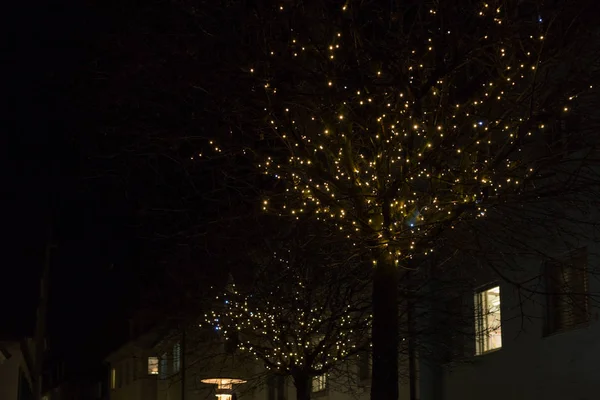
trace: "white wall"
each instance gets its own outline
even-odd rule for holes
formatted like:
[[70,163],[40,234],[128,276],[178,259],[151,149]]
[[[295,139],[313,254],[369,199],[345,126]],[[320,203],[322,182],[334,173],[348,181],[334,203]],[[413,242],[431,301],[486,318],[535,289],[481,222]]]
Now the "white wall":
[[[598,372],[598,363],[600,359],[600,329],[598,300],[595,295],[600,294],[600,280],[598,275],[599,249],[598,243],[588,242],[589,293],[592,294],[590,322],[585,326],[565,332],[544,336],[545,294],[531,294],[526,290],[519,291],[513,284],[501,283],[502,303],[502,333],[503,345],[500,350],[471,358],[466,363],[444,368],[443,399],[448,400],[526,400],[536,399],[551,400],[590,400],[600,398],[600,376]],[[541,263],[534,260],[524,261],[524,271],[530,270],[532,277],[541,270]],[[534,280],[529,285],[540,284]],[[527,274],[519,273],[522,278]],[[543,292],[543,287],[537,289]]]
[[505,347],[499,351],[475,358],[471,365],[464,365],[445,371],[445,399],[450,400],[459,399],[464,400],[537,399],[552,400],[556,399],[585,400],[598,399],[600,387],[597,364],[600,357],[600,325],[596,322],[591,327],[551,336],[528,343],[507,343]]
[[[109,398],[112,400],[155,400],[156,396],[157,376],[147,374],[147,353],[142,349],[136,348],[132,346],[127,346],[117,353],[111,356],[109,364],[109,375],[108,379],[109,385]],[[118,376],[119,373],[124,374],[126,370],[130,376],[127,378],[122,374],[121,382],[121,385],[116,384],[114,390],[112,387],[112,368],[115,368]]]
[[9,359],[0,362],[0,400],[16,400],[19,392],[19,371],[20,367],[25,373],[26,370],[25,363],[18,343],[11,343],[10,345],[6,345],[7,350],[10,352],[11,356]]

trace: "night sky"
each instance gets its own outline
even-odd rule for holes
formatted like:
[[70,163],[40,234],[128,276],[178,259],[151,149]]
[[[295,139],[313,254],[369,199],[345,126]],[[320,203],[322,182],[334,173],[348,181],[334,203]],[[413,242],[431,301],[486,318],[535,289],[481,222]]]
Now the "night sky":
[[95,361],[123,338],[124,318],[138,290],[130,266],[136,263],[137,236],[134,227],[133,208],[124,191],[108,173],[101,173],[94,160],[101,154],[97,150],[98,127],[104,110],[95,108],[92,100],[96,94],[92,68],[98,45],[128,12],[114,13],[110,3],[101,5],[84,5],[80,2],[61,1],[13,6],[7,22],[11,35],[14,62],[9,65],[8,94],[3,110],[8,142],[5,191],[4,222],[6,243],[1,294],[2,334],[9,336],[24,334],[31,330],[37,298],[39,276],[44,260],[45,247],[49,242],[55,245],[52,255],[49,327],[49,345],[54,357]]
[[[210,260],[213,244],[202,221],[213,221],[220,211],[199,204],[219,204],[224,195],[222,191],[207,202],[207,193],[196,193],[214,178],[199,172],[191,179],[187,171],[165,160],[186,156],[186,146],[163,146],[158,151],[147,137],[174,138],[209,130],[212,135],[219,128],[195,114],[203,108],[203,99],[194,88],[196,78],[212,82],[202,71],[219,71],[204,54],[210,53],[198,39],[198,26],[187,21],[188,16],[168,2],[148,1],[60,2],[14,5],[7,24],[13,33],[14,62],[10,64],[7,103],[3,108],[8,141],[4,219],[8,240],[2,280],[0,333],[15,336],[30,333],[37,301],[38,281],[47,244],[53,244],[50,273],[49,348],[53,359],[63,359],[80,369],[83,364],[94,364],[126,338],[127,318],[134,310],[165,301],[169,289],[183,292],[189,288],[163,286],[166,264],[181,266],[187,278],[198,271],[204,281],[222,281],[227,271]],[[225,245],[232,249],[237,238],[227,237]],[[238,202],[235,208],[239,212],[244,205]],[[161,214],[162,208],[176,211]],[[168,153],[166,158],[156,155],[161,152]],[[213,272],[206,278],[209,264]]]

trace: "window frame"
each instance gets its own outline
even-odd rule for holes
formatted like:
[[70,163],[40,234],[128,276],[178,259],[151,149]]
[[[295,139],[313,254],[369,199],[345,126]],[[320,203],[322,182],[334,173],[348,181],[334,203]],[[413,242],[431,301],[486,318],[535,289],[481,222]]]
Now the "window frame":
[[287,400],[287,388],[286,386],[285,375],[273,374],[268,377],[267,382],[267,400]]
[[110,386],[112,390],[115,390],[117,385],[116,380],[117,374],[116,367],[114,366],[112,367],[111,368],[111,375]]
[[[502,286],[498,283],[492,283],[479,288],[475,291],[474,298],[474,303],[475,319],[474,323],[475,333],[475,356],[480,356],[501,350],[503,346],[502,335]],[[491,348],[490,339],[492,335],[488,332],[492,330],[488,319],[491,314],[489,305],[487,305],[487,298],[483,301],[483,296],[498,287],[498,293],[499,303],[497,312],[499,319],[499,326],[493,330],[499,330],[500,342],[499,346]]]
[[[591,320],[589,290],[589,271],[588,264],[589,256],[587,247],[582,247],[568,252],[562,259],[544,262],[543,267],[545,289],[545,299],[546,305],[544,327],[544,336],[550,336],[556,334],[572,331],[588,325]],[[583,279],[576,283],[574,287],[581,285],[583,289],[582,293],[571,292],[567,291],[573,283],[574,276]],[[578,316],[576,308],[579,304],[576,299],[583,299],[583,312]],[[577,262],[581,262],[581,268],[576,276],[573,272],[577,266]],[[559,322],[558,315],[566,319]],[[561,272],[558,276],[557,271]]]
[[176,342],[173,347],[173,373],[177,373],[180,371],[181,367],[181,344],[180,342]]
[[[160,358],[156,356],[148,356],[147,359],[147,375],[156,376],[160,374]],[[157,372],[154,372],[154,368],[151,369],[151,360],[153,361],[152,363],[155,367],[155,371]]]
[[130,384],[132,380],[131,377],[131,359],[127,359],[126,361],[125,359],[124,370],[124,384],[125,386]]
[[328,388],[328,384],[329,378],[327,373],[324,373],[324,374],[313,376],[311,380],[311,393],[320,393],[326,391]]
[[166,352],[160,357],[159,358],[159,369],[158,367],[159,374],[159,378],[161,379],[165,379],[169,376],[169,372],[168,368],[169,364],[168,359],[168,353]]

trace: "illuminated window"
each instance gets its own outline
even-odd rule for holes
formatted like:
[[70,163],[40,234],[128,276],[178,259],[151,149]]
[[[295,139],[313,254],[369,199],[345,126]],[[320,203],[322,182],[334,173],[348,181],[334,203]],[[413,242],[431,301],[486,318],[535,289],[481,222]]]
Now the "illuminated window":
[[502,347],[501,322],[501,308],[500,287],[496,286],[487,290],[476,293],[475,297],[476,325],[475,323],[476,341],[476,354],[480,355],[485,353]]
[[158,357],[148,357],[148,374],[151,375],[158,375],[159,371],[159,361]]
[[111,378],[110,382],[111,384],[111,389],[115,389],[116,387],[116,370],[115,368],[111,368]]
[[180,343],[176,343],[174,346],[173,351],[173,373],[175,373],[179,372],[181,364],[181,347]]
[[312,392],[314,393],[326,390],[327,386],[327,378],[328,378],[327,374],[323,374],[323,375],[316,376],[312,378]]

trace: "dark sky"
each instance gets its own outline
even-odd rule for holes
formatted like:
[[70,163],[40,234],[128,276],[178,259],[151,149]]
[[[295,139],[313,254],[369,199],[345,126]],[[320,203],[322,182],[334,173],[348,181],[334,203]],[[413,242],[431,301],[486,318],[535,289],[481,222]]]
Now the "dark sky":
[[[136,132],[164,135],[206,129],[207,123],[194,117],[196,110],[202,108],[190,80],[200,76],[197,60],[206,60],[194,47],[198,42],[195,36],[177,31],[186,27],[184,14],[162,1],[128,1],[84,2],[62,0],[13,6],[7,22],[11,35],[14,62],[10,64],[7,103],[3,108],[7,129],[6,205],[2,210],[8,239],[1,290],[0,331],[22,332],[31,325],[37,299],[38,279],[44,260],[44,248],[50,242],[56,246],[52,253],[49,326],[49,345],[55,356],[79,361],[84,358],[92,362],[119,343],[126,331],[126,316],[142,302],[142,281],[159,282],[163,260],[177,260],[178,264],[195,263],[192,251],[187,251],[187,244],[174,240],[165,245],[151,237],[179,231],[179,225],[202,218],[202,210],[188,210],[176,219],[169,215],[150,221],[141,217],[150,207],[190,208],[179,199],[198,204],[186,174],[154,158],[128,158],[124,148],[137,140]],[[167,147],[178,156],[186,149]]]
[[50,238],[56,246],[52,256],[51,273],[50,347],[58,354],[76,355],[91,349],[102,352],[119,338],[123,311],[127,309],[127,293],[136,290],[131,287],[132,277],[123,266],[130,264],[135,252],[136,240],[131,231],[131,209],[119,192],[112,187],[92,182],[89,150],[94,137],[90,128],[93,112],[86,102],[85,83],[89,76],[89,65],[94,56],[94,43],[113,22],[101,8],[73,1],[12,5],[6,23],[12,33],[10,47],[13,55],[7,82],[8,88],[3,121],[8,122],[6,165],[4,221],[6,244],[0,304],[2,304],[0,330],[9,333],[20,333],[30,328],[37,299],[38,277],[44,262],[44,249]]

